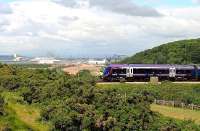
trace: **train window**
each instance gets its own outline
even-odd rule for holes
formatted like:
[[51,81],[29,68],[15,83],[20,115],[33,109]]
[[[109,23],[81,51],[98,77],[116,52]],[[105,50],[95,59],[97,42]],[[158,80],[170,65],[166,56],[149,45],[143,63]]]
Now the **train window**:
[[106,75],[110,73],[111,68],[109,67],[104,70],[104,75]]
[[175,72],[178,74],[188,74],[192,73],[192,70],[182,70],[180,69]]
[[132,71],[134,72],[132,73],[137,74],[143,74],[148,71],[145,71],[145,69],[136,69]]
[[163,69],[137,69],[133,70],[134,74],[169,74],[169,70]]
[[113,74],[126,74],[126,69],[113,69]]
[[126,74],[126,69],[122,69],[121,72],[121,74]]
[[129,73],[129,69],[127,69],[127,73]]
[[192,73],[192,70],[187,70],[186,73],[188,74]]
[[157,70],[154,72],[157,74],[169,74],[169,70],[161,69]]

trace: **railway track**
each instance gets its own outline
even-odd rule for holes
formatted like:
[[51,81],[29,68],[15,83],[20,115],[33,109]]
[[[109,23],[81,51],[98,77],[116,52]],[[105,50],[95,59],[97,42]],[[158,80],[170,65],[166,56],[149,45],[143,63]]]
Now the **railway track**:
[[[107,85],[112,84],[124,84],[122,83],[127,84],[148,84],[151,82],[98,82],[96,83],[100,85],[103,84],[101,85],[109,84]],[[181,81],[177,82],[172,82],[170,83],[177,84],[200,84],[200,81],[197,82],[193,81]],[[156,82],[158,83],[154,83],[157,84],[162,84],[162,82]]]

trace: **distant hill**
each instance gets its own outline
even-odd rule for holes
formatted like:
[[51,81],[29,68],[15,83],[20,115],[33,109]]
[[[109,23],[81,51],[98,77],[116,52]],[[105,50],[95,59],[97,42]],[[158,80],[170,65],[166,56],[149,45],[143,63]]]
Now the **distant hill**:
[[192,39],[190,40],[184,40],[172,42],[156,47],[152,49],[146,50],[136,54],[130,57],[126,58],[119,63],[133,63],[156,64],[200,64],[200,39]]

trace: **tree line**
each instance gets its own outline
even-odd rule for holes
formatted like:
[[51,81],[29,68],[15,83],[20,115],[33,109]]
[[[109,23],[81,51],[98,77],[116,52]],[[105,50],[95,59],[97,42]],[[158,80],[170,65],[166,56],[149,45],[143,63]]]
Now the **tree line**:
[[193,39],[191,40],[185,40],[177,41],[165,44],[157,47],[140,52],[136,54],[121,61],[120,63],[131,63],[136,64],[134,63],[141,64],[200,64],[200,39]]

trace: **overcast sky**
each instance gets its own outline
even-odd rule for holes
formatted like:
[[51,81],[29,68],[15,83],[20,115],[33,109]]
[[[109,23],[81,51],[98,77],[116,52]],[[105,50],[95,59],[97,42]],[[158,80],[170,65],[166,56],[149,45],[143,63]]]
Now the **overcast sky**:
[[200,0],[0,0],[0,54],[11,54],[16,53],[21,55],[38,56],[44,56],[50,54],[58,56],[73,57],[84,57],[91,56],[96,57],[114,55],[112,54],[130,55],[142,50],[150,48],[171,41],[183,39],[197,38],[200,37]]

